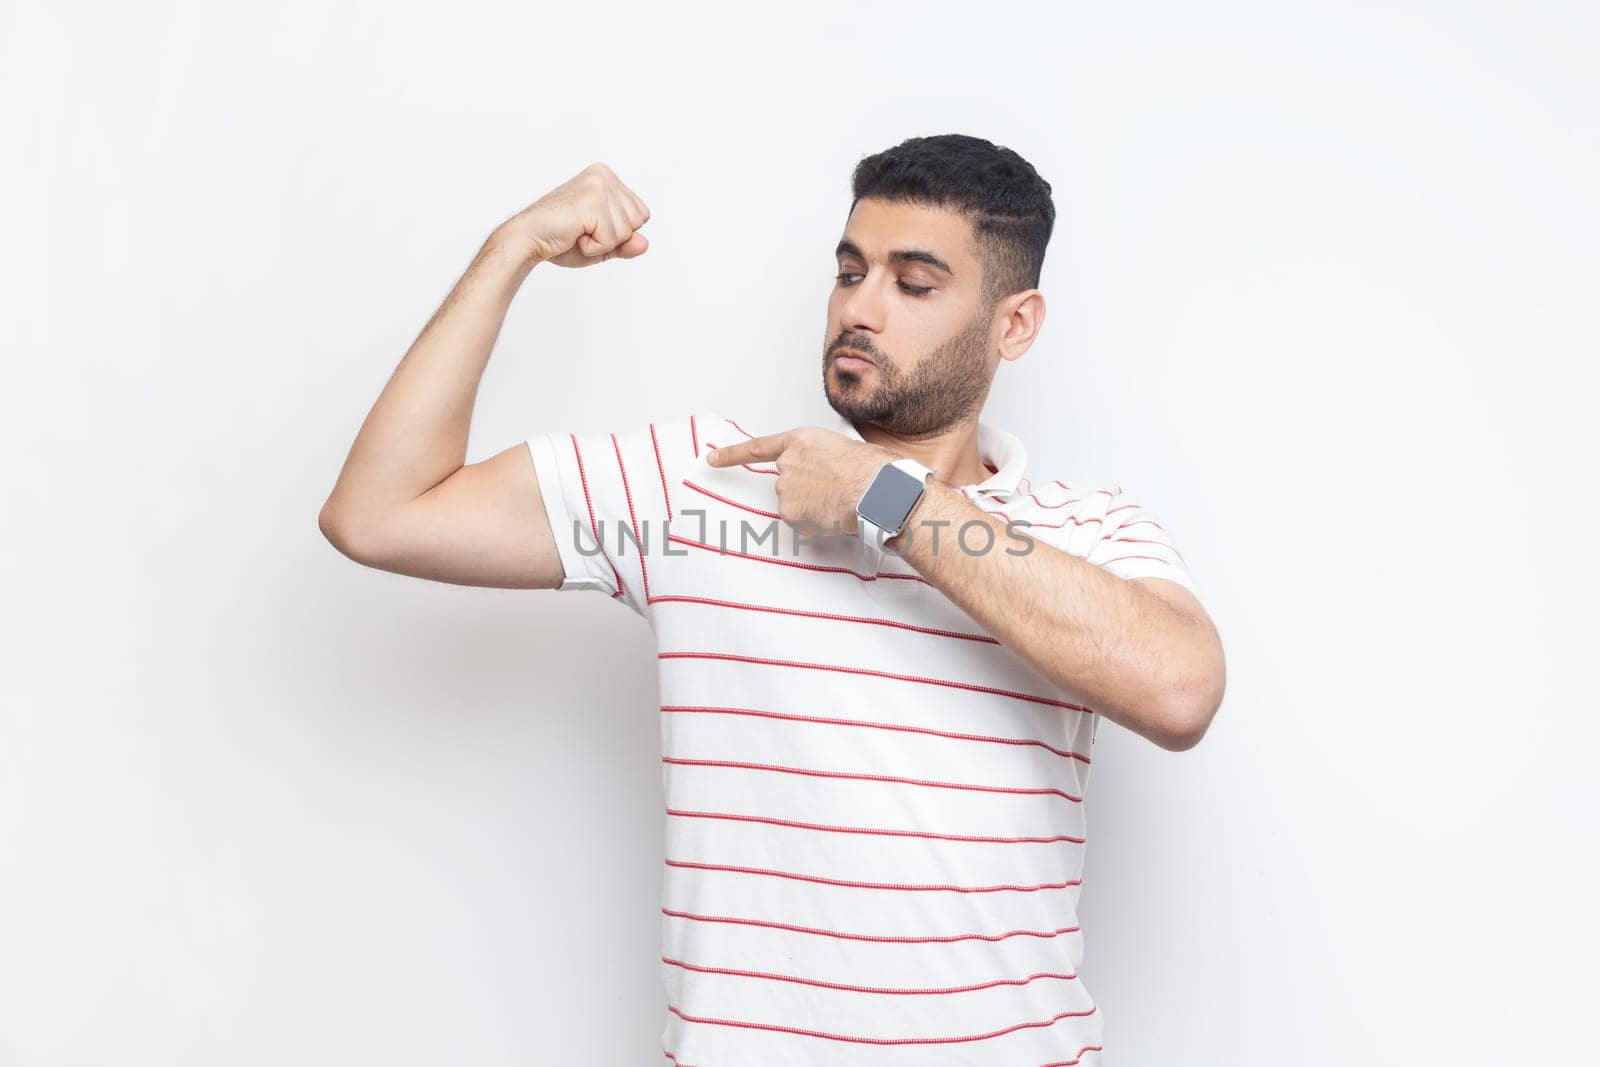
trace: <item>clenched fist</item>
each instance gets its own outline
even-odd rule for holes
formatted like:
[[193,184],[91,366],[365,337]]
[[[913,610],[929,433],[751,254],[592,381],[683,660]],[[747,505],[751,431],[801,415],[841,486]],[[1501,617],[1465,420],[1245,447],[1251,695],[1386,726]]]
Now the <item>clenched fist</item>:
[[597,161],[523,210],[501,226],[509,238],[538,260],[576,269],[616,257],[630,259],[645,253],[650,242],[638,229],[651,217],[647,205],[604,164]]

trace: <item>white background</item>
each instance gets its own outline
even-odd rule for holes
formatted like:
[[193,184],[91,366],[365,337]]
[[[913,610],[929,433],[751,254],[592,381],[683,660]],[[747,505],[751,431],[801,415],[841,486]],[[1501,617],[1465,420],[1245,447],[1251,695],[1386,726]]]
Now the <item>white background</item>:
[[1170,754],[1109,723],[1098,739],[1085,896],[1086,982],[1106,1016],[1109,1065],[1563,1064],[1592,1050],[1597,832],[1593,461],[1599,169],[1596,9],[1581,4],[847,4],[774,12],[755,6],[338,3],[70,5],[7,0],[3,21],[4,634],[0,729],[0,1064],[59,1065],[661,1064],[658,929],[662,823],[653,641],[646,625],[600,595],[456,588],[357,567],[321,539],[315,519],[358,426],[391,370],[493,226],[593,160],[605,160],[652,208],[647,256],[579,272],[537,268],[514,306],[480,391],[470,461],[544,430],[611,430],[706,408],[777,429],[818,415],[825,304],[854,161],[915,134],[969,132],[1017,149],[1053,184],[1060,217],[1043,276],[1049,319],[1024,360],[1003,366],[984,416],[1024,439],[1035,478],[1107,478],[1139,489],[1176,537],[1226,644],[1230,676],[1223,710],[1198,749]]

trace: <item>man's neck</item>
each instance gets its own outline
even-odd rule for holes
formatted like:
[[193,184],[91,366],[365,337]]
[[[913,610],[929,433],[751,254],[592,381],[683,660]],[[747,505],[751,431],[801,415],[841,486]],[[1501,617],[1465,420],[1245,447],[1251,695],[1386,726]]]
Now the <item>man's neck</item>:
[[864,440],[910,457],[930,468],[939,480],[956,487],[980,484],[992,475],[983,464],[978,444],[978,422],[974,420],[960,422],[933,436],[918,438],[905,438],[871,424],[850,421]]

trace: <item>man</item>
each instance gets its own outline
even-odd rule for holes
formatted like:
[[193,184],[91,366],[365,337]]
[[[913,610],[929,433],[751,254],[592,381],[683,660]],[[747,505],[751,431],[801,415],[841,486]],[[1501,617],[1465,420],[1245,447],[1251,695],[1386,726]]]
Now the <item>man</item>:
[[648,620],[657,636],[666,809],[661,966],[669,1004],[662,1049],[671,1063],[708,1067],[779,1065],[1097,1064],[1103,1045],[1099,1010],[1076,972],[1085,950],[1076,915],[1085,840],[1083,801],[1096,726],[1104,716],[1172,751],[1196,745],[1216,711],[1225,685],[1222,647],[1179,556],[1155,516],[1122,487],[1025,478],[1022,442],[978,417],[997,366],[1027,351],[1045,319],[1038,274],[1055,216],[1048,184],[1017,154],[972,136],[917,137],[857,164],[823,342],[827,423],[756,434],[742,421],[702,411],[618,433],[542,433],[478,464],[462,465],[475,391],[508,304],[535,263],[576,267],[645,253],[648,208],[610,169],[596,163],[498,228],[412,347],[372,408],[320,518],[338,550],[371,567],[469,585],[600,590]]

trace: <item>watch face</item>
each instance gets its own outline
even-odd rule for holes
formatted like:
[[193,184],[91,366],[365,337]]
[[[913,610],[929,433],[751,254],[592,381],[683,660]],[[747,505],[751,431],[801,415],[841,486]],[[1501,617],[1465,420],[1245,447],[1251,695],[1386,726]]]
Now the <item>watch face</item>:
[[923,482],[908,472],[894,466],[885,466],[880,471],[858,504],[857,511],[885,531],[898,532],[926,487]]

